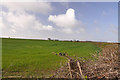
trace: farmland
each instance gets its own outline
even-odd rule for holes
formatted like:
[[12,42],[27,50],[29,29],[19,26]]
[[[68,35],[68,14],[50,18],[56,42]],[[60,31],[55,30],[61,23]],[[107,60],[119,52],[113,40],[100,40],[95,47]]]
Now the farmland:
[[78,42],[60,41],[43,40],[39,40],[21,39],[13,39],[3,38],[2,41],[2,72],[3,77],[8,77],[12,76],[19,77],[23,77],[27,78],[32,77],[50,77],[54,71],[61,67],[61,65],[65,65],[64,64],[67,60],[65,58],[58,56],[54,54],[53,53],[53,52],[57,53],[61,53],[65,52],[66,53],[70,56],[87,57],[88,57],[92,54],[95,54],[96,50],[98,53],[100,50],[100,48],[93,44],[89,42],[84,43]]

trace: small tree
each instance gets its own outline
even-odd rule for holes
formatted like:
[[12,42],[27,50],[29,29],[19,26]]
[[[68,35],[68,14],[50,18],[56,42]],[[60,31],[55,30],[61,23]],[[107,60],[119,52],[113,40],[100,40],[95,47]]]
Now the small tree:
[[48,38],[48,40],[51,40],[51,38]]

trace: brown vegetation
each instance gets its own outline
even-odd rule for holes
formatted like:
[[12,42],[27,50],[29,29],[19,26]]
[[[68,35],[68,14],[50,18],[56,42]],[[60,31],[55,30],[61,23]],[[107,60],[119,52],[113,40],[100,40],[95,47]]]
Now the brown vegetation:
[[83,65],[83,70],[85,76],[86,74],[88,78],[104,78],[102,77],[107,78],[114,78],[118,77],[118,72],[119,68],[118,59],[119,52],[118,51],[118,45],[116,44],[109,44],[111,45],[106,45],[103,49],[101,53],[99,53],[99,56],[93,55],[98,58],[97,59],[96,61],[89,61],[84,64],[86,65]]
[[[98,79],[102,78],[106,78],[110,79],[114,78],[115,79],[119,78],[119,70],[120,72],[119,63],[119,50],[120,52],[118,45],[119,44],[110,44],[106,43],[108,44],[105,43],[101,45],[98,45],[98,43],[94,43],[96,44],[103,49],[102,50],[97,56],[96,54],[92,56],[96,59],[94,60],[90,60],[78,59],[76,60],[72,58],[68,57],[68,61],[69,60],[67,64],[66,62],[66,65],[61,67],[60,69],[55,72],[54,76],[51,77],[54,78],[100,78]],[[77,65],[77,62],[81,63],[80,64],[80,66]],[[81,67],[81,71],[80,73],[80,69]]]

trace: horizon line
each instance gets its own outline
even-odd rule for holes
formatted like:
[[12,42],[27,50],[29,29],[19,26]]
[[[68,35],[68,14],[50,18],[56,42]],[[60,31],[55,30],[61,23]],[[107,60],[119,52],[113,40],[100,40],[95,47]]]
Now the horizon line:
[[48,37],[49,38],[29,38],[19,37],[0,37],[0,38],[4,38],[17,39],[25,39],[38,40],[49,40],[47,39],[50,38],[52,40],[65,41],[77,41],[75,42],[79,41],[83,41],[84,43],[84,41],[91,42],[100,42],[113,43],[120,43],[119,41],[106,41],[94,40],[85,40],[73,39],[64,39],[52,38]]

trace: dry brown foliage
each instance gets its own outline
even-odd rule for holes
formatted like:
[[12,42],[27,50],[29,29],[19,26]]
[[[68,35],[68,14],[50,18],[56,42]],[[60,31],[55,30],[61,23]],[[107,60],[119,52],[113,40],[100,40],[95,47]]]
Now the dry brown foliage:
[[119,54],[118,49],[118,44],[109,44],[111,45],[107,45],[103,48],[102,52],[99,53],[99,56],[95,55],[93,56],[98,58],[97,59],[96,61],[89,61],[85,63],[86,64],[82,66],[84,74],[85,75],[89,78],[95,78],[93,77],[98,78],[104,78],[102,77],[106,78],[110,78],[108,79],[118,77],[119,66],[118,62],[120,61],[118,61],[119,57],[118,59]]
[[[53,75],[52,78],[71,78],[71,74],[72,74],[72,78],[79,78],[87,76],[87,78],[109,78],[107,79],[119,77],[119,75],[118,75],[120,70],[119,65],[119,55],[120,51],[119,53],[120,50],[118,46],[118,44],[110,44],[108,45],[108,44],[103,47],[102,45],[103,50],[102,48],[102,50],[99,54],[99,55],[94,54],[93,57],[97,60],[85,60],[81,58],[76,60],[74,58],[70,59],[70,66],[66,63],[66,65],[61,67],[61,68],[54,73],[54,77]],[[78,60],[80,63],[81,70],[84,76],[81,76],[80,72],[79,71],[78,66],[76,64]],[[69,66],[71,69],[72,70],[69,70]]]

